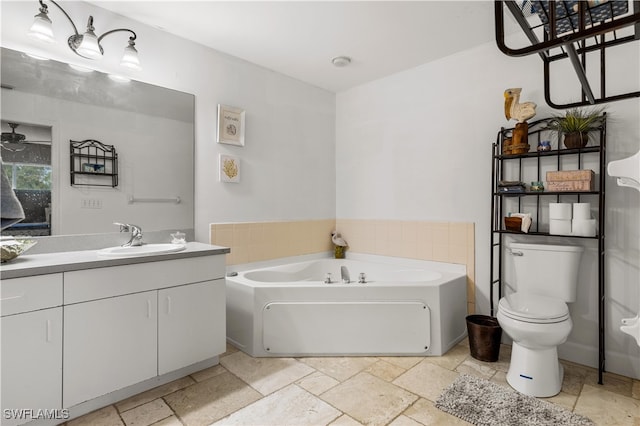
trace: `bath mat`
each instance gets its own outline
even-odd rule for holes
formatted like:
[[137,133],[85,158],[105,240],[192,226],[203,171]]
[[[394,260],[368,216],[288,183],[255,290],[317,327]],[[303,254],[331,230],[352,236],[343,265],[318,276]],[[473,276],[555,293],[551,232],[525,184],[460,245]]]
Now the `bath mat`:
[[510,388],[473,376],[462,374],[440,395],[436,403],[437,408],[475,425],[482,426],[510,425],[517,426],[565,425],[588,426],[596,425],[591,420],[585,417],[571,412],[557,405],[522,394]]

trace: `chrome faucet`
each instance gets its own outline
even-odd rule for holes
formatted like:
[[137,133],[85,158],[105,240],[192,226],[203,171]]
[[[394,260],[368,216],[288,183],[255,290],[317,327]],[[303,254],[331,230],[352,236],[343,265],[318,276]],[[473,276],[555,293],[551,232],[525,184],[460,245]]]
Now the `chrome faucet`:
[[346,284],[349,283],[350,283],[350,277],[348,269],[346,266],[341,266],[341,276],[342,282]]
[[118,223],[113,224],[120,226],[120,232],[131,232],[131,237],[128,242],[122,245],[122,247],[141,246],[143,243],[142,239],[143,235],[142,229],[137,225]]

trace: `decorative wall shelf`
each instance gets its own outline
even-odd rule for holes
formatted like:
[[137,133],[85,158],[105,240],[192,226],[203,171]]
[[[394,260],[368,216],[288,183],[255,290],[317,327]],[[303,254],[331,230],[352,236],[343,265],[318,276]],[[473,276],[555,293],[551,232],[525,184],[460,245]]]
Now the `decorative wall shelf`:
[[[604,358],[605,352],[604,328],[605,324],[605,203],[606,159],[606,114],[600,126],[591,132],[594,137],[591,145],[583,148],[565,149],[560,147],[560,138],[558,138],[558,148],[542,152],[532,151],[521,154],[503,155],[503,146],[506,138],[511,138],[513,130],[503,128],[498,132],[496,141],[493,145],[491,221],[490,278],[490,297],[491,315],[494,316],[494,297],[497,288],[498,300],[502,297],[503,284],[504,253],[504,239],[508,234],[529,239],[544,237],[554,237],[597,240],[598,254],[599,368],[598,382],[602,385],[602,379],[605,368]],[[517,193],[504,193],[499,191],[499,182],[505,179],[523,181],[523,169],[535,170],[535,176],[529,176],[531,180],[544,181],[542,174],[542,162],[548,169],[565,170],[567,166],[582,168],[587,160],[592,164],[597,164],[596,178],[600,184],[593,191],[528,191]],[[567,199],[580,201],[584,197],[597,200],[597,231],[595,236],[553,235],[542,228],[542,204],[547,201],[556,202]],[[516,204],[518,211],[526,205],[526,211],[532,213],[533,223],[528,233],[507,230],[503,224],[503,219],[507,213],[507,203]],[[529,123],[528,139],[533,150],[542,140],[553,138],[557,133],[548,127],[550,119],[544,119]],[[507,164],[511,167],[508,171]]]
[[95,140],[74,141],[70,139],[70,181],[72,186],[103,186],[116,187],[118,184],[118,156],[114,145],[107,145]]

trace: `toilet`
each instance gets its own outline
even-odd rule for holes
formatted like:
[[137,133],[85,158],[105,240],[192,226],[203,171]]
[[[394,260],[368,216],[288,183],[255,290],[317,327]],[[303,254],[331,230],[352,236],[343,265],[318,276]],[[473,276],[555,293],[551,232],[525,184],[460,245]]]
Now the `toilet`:
[[572,323],[567,304],[575,301],[580,260],[584,248],[577,246],[520,243],[514,242],[507,245],[514,262],[516,291],[500,299],[498,306],[497,319],[504,332],[513,340],[511,359],[506,381],[516,390],[524,394],[537,397],[549,397],[559,393],[562,385],[563,369],[558,359],[557,346],[565,342],[572,328]]

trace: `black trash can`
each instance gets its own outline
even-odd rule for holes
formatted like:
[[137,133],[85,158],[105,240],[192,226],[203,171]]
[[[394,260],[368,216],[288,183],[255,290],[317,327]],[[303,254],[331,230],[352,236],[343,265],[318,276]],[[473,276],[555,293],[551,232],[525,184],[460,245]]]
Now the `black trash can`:
[[499,354],[502,330],[496,318],[484,315],[470,315],[466,317],[466,321],[470,347],[471,356],[476,359],[487,362],[495,362],[499,359]]

